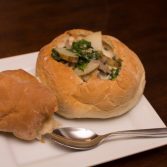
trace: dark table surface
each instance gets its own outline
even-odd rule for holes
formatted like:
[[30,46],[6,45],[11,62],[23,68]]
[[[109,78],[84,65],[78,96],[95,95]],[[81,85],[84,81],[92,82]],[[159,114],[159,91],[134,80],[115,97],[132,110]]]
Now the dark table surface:
[[[82,28],[96,31],[101,30],[105,34],[109,34],[118,38],[138,54],[144,65],[146,71],[147,83],[145,90],[145,95],[153,106],[163,121],[167,125],[167,0],[139,0],[141,1],[127,0],[122,1],[114,0],[75,0],[71,1],[63,0],[17,0],[0,0],[0,58],[21,54],[29,52],[37,51],[44,45],[50,41],[56,36],[66,30],[74,28]],[[144,167],[167,167],[167,146],[159,148],[121,159],[103,164],[98,166],[127,167],[141,166]]]

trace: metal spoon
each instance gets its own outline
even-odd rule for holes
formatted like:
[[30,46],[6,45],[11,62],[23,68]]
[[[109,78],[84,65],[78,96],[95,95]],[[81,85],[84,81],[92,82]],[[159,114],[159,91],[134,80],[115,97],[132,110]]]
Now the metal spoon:
[[101,135],[99,135],[88,129],[80,128],[69,127],[65,127],[63,128],[56,129],[50,134],[48,134],[51,139],[56,142],[62,145],[73,149],[82,150],[86,150],[94,148],[104,141],[108,139],[108,140],[113,139],[118,139],[137,138],[158,138],[167,137],[167,128],[162,128],[148,129],[130,130],[124,131],[112,132],[107,134]]

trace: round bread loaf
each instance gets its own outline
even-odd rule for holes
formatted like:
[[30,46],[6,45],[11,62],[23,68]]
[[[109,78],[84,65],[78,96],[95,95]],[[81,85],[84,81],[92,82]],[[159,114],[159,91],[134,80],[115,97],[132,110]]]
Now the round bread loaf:
[[45,84],[52,89],[56,96],[58,101],[59,108],[57,113],[62,116],[66,118],[99,118],[103,119],[105,118],[109,118],[121,115],[127,112],[135,106],[143,93],[144,88],[145,84],[145,72],[142,64],[137,55],[121,42],[117,39],[111,36],[107,35],[102,35],[102,41],[111,47],[113,52],[118,58],[122,60],[121,67],[119,74],[116,78],[112,80],[99,78],[97,73],[93,72],[90,76],[88,80],[84,81],[82,77],[78,76],[71,67],[67,65],[53,59],[51,55],[53,48],[63,48],[68,41],[72,40],[76,41],[86,37],[94,32],[90,31],[81,29],[75,29],[67,31],[63,34],[57,37],[50,43],[42,48],[39,53],[36,66],[36,73],[40,80]]
[[18,138],[26,140],[32,140],[36,138],[40,138],[44,134],[52,132],[55,127],[55,122],[53,118],[53,114],[57,109],[57,103],[56,99],[51,90],[42,84],[38,82],[36,78],[23,70],[11,70],[0,72],[0,131],[13,133]]

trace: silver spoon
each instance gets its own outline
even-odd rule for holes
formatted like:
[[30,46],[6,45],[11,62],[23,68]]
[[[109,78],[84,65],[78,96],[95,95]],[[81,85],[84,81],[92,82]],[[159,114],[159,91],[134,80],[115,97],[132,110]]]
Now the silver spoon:
[[113,132],[102,135],[99,135],[88,129],[80,128],[69,127],[65,127],[63,128],[56,129],[50,134],[48,134],[51,139],[56,142],[62,145],[73,149],[82,150],[86,150],[94,148],[104,141],[108,139],[108,140],[113,139],[118,139],[137,138],[158,138],[167,137],[167,128],[163,128],[147,129],[132,130]]

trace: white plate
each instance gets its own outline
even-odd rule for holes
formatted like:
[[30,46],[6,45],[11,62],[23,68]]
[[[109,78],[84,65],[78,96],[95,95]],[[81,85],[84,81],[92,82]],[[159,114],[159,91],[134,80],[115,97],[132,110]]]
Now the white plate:
[[[167,138],[157,139],[140,139],[122,140],[107,142],[92,150],[86,151],[73,151],[62,147],[56,144],[46,141],[46,143],[41,143],[37,141],[31,142],[24,142],[15,138],[11,136],[0,135],[0,163],[4,167],[20,166],[27,167],[31,167],[62,166],[71,166],[75,167],[82,166],[90,166],[101,163],[114,160],[119,158],[138,153],[143,151],[162,146],[167,144]],[[126,114],[118,118],[103,120],[66,120],[57,116],[57,120],[61,123],[62,126],[68,126],[89,128],[101,134],[113,131],[131,129],[150,128],[161,127],[165,127],[165,125],[152,107],[144,96],[143,96],[137,106],[133,110]],[[3,59],[0,60],[0,71],[4,70],[13,69],[17,69],[21,68],[33,74],[34,75],[37,52]]]

